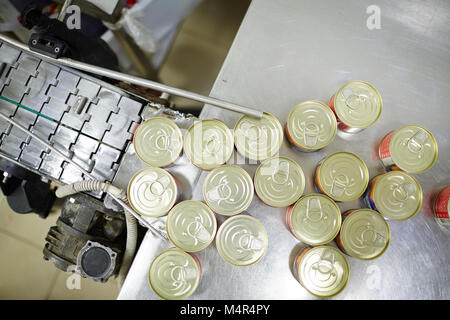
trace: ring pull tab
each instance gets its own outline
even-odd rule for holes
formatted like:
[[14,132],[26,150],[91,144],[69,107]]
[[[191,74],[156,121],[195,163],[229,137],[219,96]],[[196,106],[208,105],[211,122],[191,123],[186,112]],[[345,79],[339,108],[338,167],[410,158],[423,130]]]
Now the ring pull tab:
[[394,187],[392,192],[393,198],[399,202],[405,202],[411,195],[417,191],[417,190],[416,186],[412,183],[402,183],[404,184],[397,185]]
[[213,135],[203,141],[203,150],[205,150],[210,154],[216,154],[220,147],[220,144],[219,139],[217,135]]
[[179,288],[185,285],[186,281],[186,270],[184,266],[174,265],[170,270],[170,277],[173,282],[171,283],[177,288]]
[[203,224],[201,220],[202,220],[201,217],[197,216],[196,218],[195,216],[195,221],[191,221],[186,227],[186,232],[182,235],[187,235],[194,239],[195,244],[196,246],[199,242],[204,243],[205,243],[209,240],[211,235]]
[[319,137],[320,132],[320,128],[317,124],[310,121],[306,122],[301,122],[300,125],[303,129],[304,133],[304,141],[306,146],[312,147],[316,145],[317,145]]
[[161,151],[173,151],[170,149],[171,141],[170,136],[165,132],[163,130],[162,134],[158,135],[156,138],[155,144],[157,149]]
[[311,268],[315,271],[316,278],[320,280],[321,281],[328,281],[331,277],[336,278],[337,274],[335,266],[335,257],[334,253],[329,250],[325,250],[320,256],[319,260],[313,264]]
[[419,130],[418,132],[413,135],[409,140],[408,138],[407,146],[409,150],[413,153],[420,153],[428,139],[428,137],[427,133],[422,130]]
[[385,243],[385,236],[377,232],[373,226],[369,224],[368,223],[363,230],[360,235],[360,239],[359,240],[360,244],[369,247],[383,247]]
[[279,161],[277,170],[274,170],[272,174],[272,181],[277,184],[282,185],[286,184],[288,182],[289,178],[289,163],[286,161]]
[[216,186],[212,189],[207,192],[207,198],[211,201],[216,201],[219,203],[224,200],[228,200],[231,198],[231,194],[232,192],[229,183],[225,178],[224,180],[220,182],[220,184]]
[[350,180],[348,176],[342,173],[341,173],[334,176],[332,184],[331,193],[333,195],[336,197],[342,197],[349,186],[350,184]]
[[366,101],[366,97],[364,95],[360,95],[356,93],[350,88],[347,87],[340,91],[342,95],[345,100],[346,105],[352,110],[356,110],[360,108],[362,104]]
[[319,222],[324,217],[323,212],[321,205],[320,199],[315,197],[313,197],[308,199],[307,204],[306,213],[306,217],[304,218],[304,222],[308,221],[309,220],[312,222]]
[[238,239],[238,243],[239,251],[243,252],[244,251],[258,251],[262,249],[263,247],[262,243],[259,239],[252,235],[249,231],[245,230],[240,235]]

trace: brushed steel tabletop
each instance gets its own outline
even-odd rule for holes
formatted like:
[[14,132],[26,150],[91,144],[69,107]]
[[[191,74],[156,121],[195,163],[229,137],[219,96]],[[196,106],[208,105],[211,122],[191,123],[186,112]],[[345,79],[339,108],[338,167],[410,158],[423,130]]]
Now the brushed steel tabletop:
[[[386,252],[375,260],[363,261],[348,257],[350,272],[348,286],[333,299],[450,299],[450,231],[439,226],[434,219],[431,207],[433,199],[437,192],[450,183],[449,113],[447,105],[450,99],[450,2],[443,0],[417,1],[305,0],[254,0],[251,4],[211,92],[211,96],[272,113],[284,125],[289,113],[296,104],[308,100],[317,100],[327,103],[332,95],[346,82],[356,80],[367,81],[377,88],[383,98],[383,112],[378,121],[365,131],[353,135],[338,133],[332,143],[318,152],[304,153],[292,149],[285,138],[279,154],[296,160],[304,171],[307,180],[304,194],[314,192],[313,175],[316,164],[327,155],[339,151],[353,152],[362,158],[368,167],[371,178],[385,171],[377,157],[377,147],[383,136],[392,130],[406,124],[419,124],[432,132],[439,146],[438,158],[433,167],[425,173],[415,175],[422,187],[424,195],[422,209],[411,219],[404,221],[388,221],[391,231],[391,241]],[[247,267],[235,267],[221,259],[214,244],[197,254],[203,269],[200,285],[190,299],[317,299],[306,291],[292,275],[291,268],[293,259],[303,244],[294,238],[284,222],[286,208],[273,208],[265,205],[255,196],[247,212],[262,222],[268,232],[269,244],[265,256],[257,264]],[[148,283],[148,270],[153,257],[167,246],[147,233],[118,299],[158,299]],[[200,118],[217,118],[232,128],[241,115],[206,105]],[[207,172],[201,172],[192,188],[192,199],[203,200],[201,188]],[[235,153],[232,161],[237,162],[252,175],[257,168],[257,164],[242,164],[245,160]],[[338,204],[342,211],[366,206],[361,200]]]

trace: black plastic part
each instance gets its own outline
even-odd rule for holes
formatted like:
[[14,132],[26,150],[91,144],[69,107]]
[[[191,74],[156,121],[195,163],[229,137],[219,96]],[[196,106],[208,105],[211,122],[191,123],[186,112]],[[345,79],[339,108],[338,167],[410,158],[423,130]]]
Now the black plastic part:
[[66,55],[68,49],[65,42],[48,35],[43,34],[33,33],[30,37],[28,44],[31,50],[48,56],[57,59]]
[[84,272],[89,276],[95,278],[99,278],[106,274],[109,270],[111,266],[111,259],[107,251],[102,248],[96,247],[92,247],[86,251],[83,255],[81,259],[81,266]]

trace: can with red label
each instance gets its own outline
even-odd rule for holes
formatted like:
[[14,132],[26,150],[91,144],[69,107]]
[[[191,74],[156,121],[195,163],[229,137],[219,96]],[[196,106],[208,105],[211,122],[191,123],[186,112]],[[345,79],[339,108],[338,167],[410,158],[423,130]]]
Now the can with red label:
[[357,81],[353,81],[347,83],[339,89],[335,95],[330,99],[329,106],[333,111],[335,113],[338,125],[337,126],[339,130],[349,133],[357,133],[367,128],[375,123],[381,115],[382,109],[382,100],[380,95],[376,89],[371,85],[365,82]]
[[396,130],[389,132],[382,140],[379,146],[379,157],[382,162],[384,167],[388,170],[401,170],[411,174],[415,174],[422,173],[432,167],[437,158],[438,150],[437,142],[431,133],[424,128],[416,125],[406,125]]
[[433,206],[433,210],[436,221],[441,225],[447,228],[448,229],[450,229],[450,217],[449,213],[450,209],[450,186],[447,186],[439,192],[439,193],[436,197]]

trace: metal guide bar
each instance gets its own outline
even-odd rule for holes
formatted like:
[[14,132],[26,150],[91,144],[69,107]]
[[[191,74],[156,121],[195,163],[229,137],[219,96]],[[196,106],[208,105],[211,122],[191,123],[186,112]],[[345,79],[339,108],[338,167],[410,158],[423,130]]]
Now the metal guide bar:
[[258,118],[262,118],[263,112],[236,104],[211,97],[202,95],[185,90],[169,86],[156,82],[134,76],[111,70],[84,63],[67,58],[63,58],[55,59],[30,50],[27,45],[14,40],[6,36],[0,34],[0,40],[1,40],[22,50],[44,60],[63,65],[87,72],[142,86],[144,87],[182,97],[204,103],[232,111],[241,113]]

